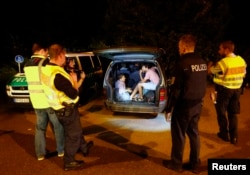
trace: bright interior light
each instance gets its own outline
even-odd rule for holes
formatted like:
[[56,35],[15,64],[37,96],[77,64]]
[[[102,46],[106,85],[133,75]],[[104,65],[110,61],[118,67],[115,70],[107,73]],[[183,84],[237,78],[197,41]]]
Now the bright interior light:
[[137,117],[139,118],[122,118],[116,117],[111,119],[110,117],[109,119],[109,123],[116,126],[116,127],[120,127],[120,128],[133,130],[142,131],[148,132],[148,131],[152,132],[156,132],[169,131],[170,129],[170,120],[166,120],[165,115],[164,113],[158,113],[157,117],[148,119]]

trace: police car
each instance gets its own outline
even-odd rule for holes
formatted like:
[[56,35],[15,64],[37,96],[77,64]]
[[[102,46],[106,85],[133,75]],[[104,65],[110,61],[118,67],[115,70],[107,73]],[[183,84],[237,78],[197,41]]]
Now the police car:
[[28,86],[25,75],[24,73],[16,73],[7,84],[6,86],[6,90],[7,94],[11,101],[12,102],[16,104],[30,104],[30,100],[29,95]]

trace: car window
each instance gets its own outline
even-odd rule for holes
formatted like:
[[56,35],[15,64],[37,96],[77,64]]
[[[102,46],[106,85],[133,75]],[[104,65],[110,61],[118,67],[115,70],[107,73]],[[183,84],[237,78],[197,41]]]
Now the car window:
[[95,71],[99,70],[101,68],[101,64],[99,58],[96,56],[92,56],[92,60],[94,64],[94,67]]
[[93,65],[90,58],[91,57],[81,56],[79,58],[82,69],[86,74],[93,72]]

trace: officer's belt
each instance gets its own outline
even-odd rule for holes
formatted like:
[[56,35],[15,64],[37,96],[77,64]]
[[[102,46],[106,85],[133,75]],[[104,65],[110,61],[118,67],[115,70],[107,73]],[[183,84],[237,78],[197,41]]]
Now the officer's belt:
[[71,115],[73,111],[76,106],[76,104],[72,103],[69,104],[64,102],[61,104],[65,107],[64,108],[57,110],[55,110],[56,115],[59,117],[67,117]]
[[69,103],[69,104],[65,102],[63,102],[62,105],[66,107],[74,108],[76,104],[74,103]]

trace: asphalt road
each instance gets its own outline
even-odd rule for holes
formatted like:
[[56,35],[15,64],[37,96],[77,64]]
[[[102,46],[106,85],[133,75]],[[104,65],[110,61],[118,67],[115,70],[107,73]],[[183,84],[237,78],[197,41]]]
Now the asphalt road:
[[[146,114],[133,114],[113,113],[105,109],[103,103],[102,98],[91,102],[84,106],[80,107],[81,120],[86,140],[94,140],[94,145],[88,157],[83,157],[80,153],[76,155],[76,159],[81,159],[85,161],[85,165],[83,169],[66,172],[63,169],[63,160],[52,154],[51,158],[41,161],[37,161],[34,152],[34,135],[35,115],[32,109],[26,109],[10,108],[1,102],[0,115],[0,175],[32,175],[36,174],[43,175],[58,175],[62,174],[79,175],[77,174],[92,175],[151,175],[178,174],[162,166],[162,159],[170,159],[171,142],[170,127],[170,123],[165,119],[164,114],[160,114],[155,118]],[[216,135],[218,129],[214,107],[209,97],[212,87],[208,87],[206,96],[199,125],[201,138],[201,161],[203,170],[201,174],[208,174],[207,167],[207,160],[210,158],[250,158],[250,124],[249,109],[250,89],[246,89],[244,94],[241,97],[241,113],[239,116],[239,142],[236,146],[218,139]],[[48,127],[47,138],[47,147],[52,153],[55,149],[55,143],[53,133]],[[189,142],[187,138],[184,154],[184,161],[188,161],[189,149]],[[193,174],[189,171],[185,171],[181,174]]]

